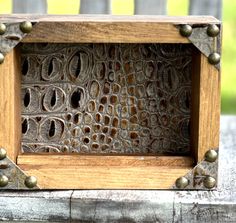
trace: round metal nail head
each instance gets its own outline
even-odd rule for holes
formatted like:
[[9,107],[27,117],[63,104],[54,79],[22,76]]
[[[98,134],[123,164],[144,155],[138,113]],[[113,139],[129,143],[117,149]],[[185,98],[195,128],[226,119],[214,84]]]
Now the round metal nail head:
[[204,186],[209,189],[213,188],[214,186],[215,188],[216,182],[215,178],[214,178],[210,176],[206,176],[203,183],[204,183]]
[[187,185],[188,187],[189,181],[186,177],[185,177],[181,177],[177,179],[175,183],[177,188],[182,189],[184,189]]
[[30,33],[32,29],[32,23],[28,21],[24,21],[26,22],[22,22],[20,25],[20,30],[24,33]]
[[219,27],[215,24],[210,24],[207,29],[207,32],[208,36],[212,37],[216,37],[219,33],[220,32]]
[[220,61],[220,55],[217,53],[213,53],[209,55],[208,59],[209,63],[215,65],[219,63]]
[[5,58],[3,54],[1,52],[0,55],[0,64],[2,64],[3,63]]
[[0,175],[0,187],[4,187],[7,186],[8,182],[9,181],[7,176],[3,175]]
[[5,149],[1,148],[0,149],[0,160],[2,160],[6,158],[7,153]]
[[26,187],[31,188],[35,187],[37,184],[37,178],[33,176],[29,176],[25,179],[25,183]]
[[211,149],[212,150],[208,150],[205,155],[205,160],[209,162],[215,162],[218,156],[218,154],[215,150]]
[[184,24],[186,25],[181,25],[180,30],[180,34],[185,37],[189,37],[192,33],[192,27],[190,25]]
[[0,23],[0,35],[3,35],[6,31],[6,25],[2,23]]

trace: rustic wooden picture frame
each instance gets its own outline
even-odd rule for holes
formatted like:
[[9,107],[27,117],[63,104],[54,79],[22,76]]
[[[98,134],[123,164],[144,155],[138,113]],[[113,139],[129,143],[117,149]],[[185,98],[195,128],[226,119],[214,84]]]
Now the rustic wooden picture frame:
[[[209,37],[207,41],[210,51],[205,51],[206,47],[201,44],[205,39],[207,27],[214,24],[220,28],[220,22],[212,17],[173,17],[151,16],[126,16],[122,17],[114,16],[19,16],[13,16],[0,17],[0,23],[4,23],[7,27],[14,23],[20,26],[25,21],[30,21],[33,25],[32,31],[18,39],[12,37],[12,41],[28,43],[123,43],[191,43],[197,47],[194,56],[194,67],[192,77],[192,100],[191,123],[191,146],[192,156],[131,156],[97,155],[25,154],[20,154],[21,140],[21,100],[20,95],[21,73],[18,48],[13,47],[4,53],[4,61],[0,66],[0,127],[0,146],[6,150],[8,159],[12,161],[26,176],[35,176],[37,180],[37,187],[43,189],[148,189],[165,189],[176,188],[199,189],[214,188],[216,183],[211,181],[211,177],[216,180],[217,176],[217,161],[207,160],[205,154],[210,150],[218,151],[219,145],[220,95],[220,68],[209,62],[209,54],[215,52],[220,53],[220,34],[216,37]],[[190,36],[183,36],[180,31],[181,27],[187,24],[199,33],[205,33],[196,40]],[[9,175],[9,185],[16,179]],[[177,178],[185,177],[176,182]],[[187,183],[183,180],[187,179]]]

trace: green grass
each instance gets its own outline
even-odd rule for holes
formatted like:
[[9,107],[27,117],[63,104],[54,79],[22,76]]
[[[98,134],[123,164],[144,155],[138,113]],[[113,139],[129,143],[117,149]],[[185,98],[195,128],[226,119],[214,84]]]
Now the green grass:
[[[236,114],[236,40],[236,15],[235,11],[236,5],[236,1],[228,0],[223,0],[223,33],[222,68],[222,92],[221,90],[222,98],[222,113]],[[48,12],[51,14],[77,14],[78,12],[80,1],[76,0],[48,0]],[[133,14],[134,10],[134,0],[112,0],[112,8],[113,14],[120,14],[129,15]],[[188,0],[168,0],[168,15],[188,15]],[[11,13],[11,0],[0,0],[0,14]]]

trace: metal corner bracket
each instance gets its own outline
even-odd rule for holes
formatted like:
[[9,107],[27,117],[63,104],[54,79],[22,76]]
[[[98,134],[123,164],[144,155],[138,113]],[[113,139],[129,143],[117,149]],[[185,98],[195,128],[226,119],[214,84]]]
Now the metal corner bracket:
[[8,52],[10,52],[26,35],[31,32],[33,27],[35,23],[36,22],[32,23],[29,21],[26,21],[22,22],[0,22],[0,63],[3,63],[4,59],[4,58]]
[[0,148],[0,191],[3,190],[19,190],[19,189],[23,190],[27,190],[32,189],[30,190],[40,189],[37,185],[37,180],[36,178],[32,176],[28,176],[11,160],[6,156],[6,152],[4,149]]
[[178,30],[179,28],[180,35],[189,39],[190,42],[203,54],[208,58],[209,63],[213,65],[219,70],[220,70],[220,65],[221,43],[221,24],[203,24],[199,25],[195,24],[191,25],[183,24],[185,25],[177,25]]
[[218,160],[218,149],[212,149],[206,152],[204,160],[200,161],[193,169],[184,176],[178,178],[172,188],[173,189],[192,189],[196,190],[197,189],[204,190],[215,189],[217,186],[217,180]]

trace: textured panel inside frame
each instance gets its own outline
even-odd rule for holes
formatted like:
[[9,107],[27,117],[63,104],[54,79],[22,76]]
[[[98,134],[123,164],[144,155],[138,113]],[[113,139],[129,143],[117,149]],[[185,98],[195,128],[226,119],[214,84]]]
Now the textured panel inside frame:
[[75,152],[89,154],[147,154],[186,155],[190,153],[190,130],[191,90],[192,46],[188,44],[45,44],[38,44],[21,44],[22,84],[22,151],[29,153],[48,153],[59,152],[68,153]]

